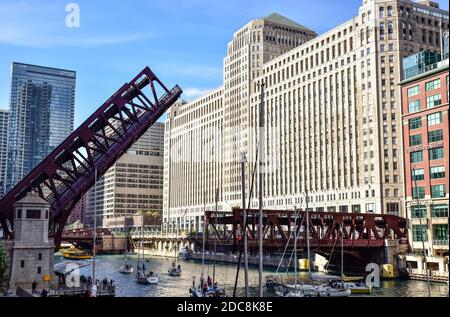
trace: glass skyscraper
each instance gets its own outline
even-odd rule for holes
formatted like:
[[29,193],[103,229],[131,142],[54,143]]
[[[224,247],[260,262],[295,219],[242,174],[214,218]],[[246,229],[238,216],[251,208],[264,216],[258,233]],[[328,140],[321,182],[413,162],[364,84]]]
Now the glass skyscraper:
[[76,71],[66,70],[12,62],[11,70],[10,99],[10,115],[8,135],[7,191],[8,191],[39,163],[73,131],[74,123],[74,115]]

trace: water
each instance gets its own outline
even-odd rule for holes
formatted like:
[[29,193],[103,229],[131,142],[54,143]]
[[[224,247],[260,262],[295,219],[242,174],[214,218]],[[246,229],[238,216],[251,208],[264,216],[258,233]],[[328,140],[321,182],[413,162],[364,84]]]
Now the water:
[[[190,297],[189,288],[191,287],[193,276],[196,276],[196,281],[198,284],[202,269],[201,262],[187,261],[178,261],[182,269],[182,273],[181,277],[172,277],[167,274],[167,270],[171,265],[174,259],[151,257],[146,257],[150,262],[145,264],[147,272],[151,270],[158,273],[160,277],[158,285],[144,285],[135,283],[135,274],[126,275],[120,274],[118,271],[123,262],[123,256],[98,256],[96,259],[96,278],[101,280],[106,277],[115,281],[116,287],[116,295],[119,297]],[[427,296],[427,285],[425,281],[402,280],[394,280],[392,281],[382,281],[380,289],[374,289],[370,296],[383,297],[422,297]],[[236,264],[216,264],[216,280],[220,286],[224,287],[228,296],[232,296],[236,273]],[[256,267],[249,267],[249,274],[250,296],[258,296],[258,271]],[[431,293],[433,297],[440,297],[447,296],[449,288],[447,284],[441,283],[431,283]],[[236,292],[237,296],[244,296],[244,272],[242,267],[239,276],[238,287]],[[213,263],[205,263],[204,270],[205,279],[209,274],[212,278],[213,272]],[[92,266],[81,268],[81,273],[87,276],[92,274]],[[128,262],[136,268],[137,256],[130,256]],[[55,264],[65,260],[60,256],[56,254],[55,259]],[[267,297],[275,295],[265,288],[264,292]],[[264,274],[272,274],[273,270],[268,269]],[[302,273],[301,277],[305,277],[306,273]],[[366,295],[351,295],[354,296],[368,296]]]

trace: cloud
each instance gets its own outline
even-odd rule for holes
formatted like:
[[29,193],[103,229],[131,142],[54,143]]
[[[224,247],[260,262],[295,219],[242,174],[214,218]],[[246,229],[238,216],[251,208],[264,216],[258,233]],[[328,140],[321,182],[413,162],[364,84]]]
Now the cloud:
[[197,98],[205,95],[212,91],[214,89],[208,89],[190,88],[185,88],[187,89],[183,89],[183,96],[181,96],[189,101],[191,101]]

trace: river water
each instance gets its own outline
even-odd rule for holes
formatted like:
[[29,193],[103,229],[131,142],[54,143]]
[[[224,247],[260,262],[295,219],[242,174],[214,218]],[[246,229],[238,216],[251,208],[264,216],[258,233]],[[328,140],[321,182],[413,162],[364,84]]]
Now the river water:
[[[178,261],[182,269],[182,277],[171,277],[166,273],[174,259],[151,257],[147,257],[146,271],[152,270],[159,273],[160,279],[158,285],[142,285],[136,283],[134,274],[128,275],[122,275],[118,271],[123,262],[123,256],[116,255],[114,256],[96,256],[96,278],[100,280],[106,277],[115,281],[116,287],[116,296],[121,297],[190,297],[189,289],[192,284],[193,276],[196,276],[197,284],[202,271],[202,263],[197,261]],[[403,280],[381,281],[381,288],[374,289],[371,295],[351,295],[354,296],[399,297],[422,297],[427,296],[427,284],[423,281]],[[236,274],[236,264],[215,264],[216,280],[220,286],[224,287],[228,296],[232,296]],[[249,267],[250,296],[258,296],[258,271],[256,267]],[[431,283],[431,292],[434,297],[448,296],[449,286],[443,283]],[[244,296],[244,271],[241,267],[236,294],[239,296]],[[203,268],[205,277],[209,275],[213,277],[214,263],[206,263]],[[81,269],[81,274],[88,276],[92,274],[92,264]],[[131,256],[128,261],[136,269],[137,256]],[[66,261],[60,256],[55,254],[55,263]],[[276,296],[266,289],[264,293],[267,297]],[[269,268],[263,274],[273,274],[274,270]],[[304,276],[305,272],[300,274]]]

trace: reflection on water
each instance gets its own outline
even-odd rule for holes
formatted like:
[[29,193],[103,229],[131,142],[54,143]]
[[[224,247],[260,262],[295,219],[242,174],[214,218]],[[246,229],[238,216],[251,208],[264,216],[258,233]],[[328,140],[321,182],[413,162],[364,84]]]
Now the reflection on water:
[[[189,289],[192,284],[193,276],[196,276],[197,284],[202,271],[202,265],[198,262],[188,261],[180,261],[181,266],[183,271],[181,277],[172,277],[167,274],[167,270],[171,265],[172,259],[155,258],[151,257],[146,265],[147,272],[152,270],[160,274],[159,285],[144,285],[136,283],[134,274],[128,275],[122,275],[118,271],[123,261],[123,256],[99,256],[96,260],[96,278],[100,280],[104,278],[113,279],[116,283],[116,295],[120,297],[189,297]],[[381,281],[381,288],[374,290],[371,296],[400,297],[416,297],[427,296],[427,287],[426,282],[421,281],[401,280],[393,281]],[[232,296],[236,273],[236,264],[216,264],[215,270],[216,274],[216,281],[225,288],[228,296]],[[258,273],[257,268],[251,267],[249,271],[250,296],[257,296],[258,292]],[[431,290],[432,296],[448,296],[448,285],[441,283],[431,283]],[[239,277],[237,292],[237,296],[244,296],[244,278],[243,269],[241,269]],[[212,263],[207,263],[204,267],[204,274],[206,278],[209,274],[212,278],[214,267]],[[92,265],[81,269],[81,274],[88,275],[92,275]],[[137,255],[129,258],[129,263],[134,265],[136,270]],[[65,260],[60,256],[55,256],[55,264]],[[267,289],[265,292],[266,296],[274,296]],[[265,273],[270,274],[274,272],[268,269]],[[303,278],[306,273],[301,273]]]

